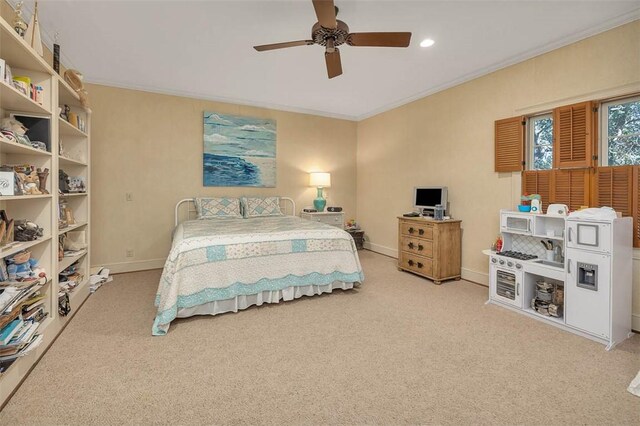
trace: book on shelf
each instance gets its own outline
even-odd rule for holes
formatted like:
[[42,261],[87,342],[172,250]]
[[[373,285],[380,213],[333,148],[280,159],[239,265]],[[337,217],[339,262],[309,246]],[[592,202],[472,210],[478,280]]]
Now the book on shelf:
[[5,327],[0,330],[0,345],[6,345],[20,329],[22,323],[22,319],[15,319],[15,320],[6,325]]

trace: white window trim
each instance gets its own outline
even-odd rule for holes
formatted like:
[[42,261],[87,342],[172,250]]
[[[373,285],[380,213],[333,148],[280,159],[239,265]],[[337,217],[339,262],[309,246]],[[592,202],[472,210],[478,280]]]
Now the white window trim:
[[[553,120],[553,113],[549,112],[547,113],[539,114],[527,117],[527,161],[526,170],[540,170],[534,168],[534,127],[532,124],[532,120],[546,119],[548,118]],[[540,169],[543,170],[549,170],[547,169]],[[552,147],[554,142],[552,141]]]
[[633,97],[619,98],[612,101],[604,102],[600,104],[599,113],[600,136],[599,145],[599,157],[601,166],[608,166],[608,106],[617,104],[640,101],[640,96],[631,96]]

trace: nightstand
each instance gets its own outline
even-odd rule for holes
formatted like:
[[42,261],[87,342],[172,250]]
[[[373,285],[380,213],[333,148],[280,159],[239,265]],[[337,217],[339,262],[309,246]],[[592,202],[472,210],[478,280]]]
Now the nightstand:
[[316,213],[301,212],[300,217],[304,219],[310,220],[323,223],[337,227],[343,230],[344,226],[344,212],[314,212]]

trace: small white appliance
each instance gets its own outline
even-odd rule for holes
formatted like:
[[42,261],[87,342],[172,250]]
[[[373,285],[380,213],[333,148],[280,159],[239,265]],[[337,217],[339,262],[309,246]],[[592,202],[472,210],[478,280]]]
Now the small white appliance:
[[541,201],[537,199],[533,199],[532,201],[531,199],[531,213],[534,214],[540,214],[542,209],[542,205]]
[[491,298],[516,307],[522,308],[523,298],[523,291],[522,287],[523,279],[523,265],[517,260],[495,254],[490,257],[490,288]]
[[533,231],[533,219],[532,214],[507,211],[503,210],[500,217],[500,228],[501,232],[515,233],[525,235],[531,235]]
[[564,204],[550,204],[547,208],[547,215],[556,216],[567,216],[568,212],[568,206]]

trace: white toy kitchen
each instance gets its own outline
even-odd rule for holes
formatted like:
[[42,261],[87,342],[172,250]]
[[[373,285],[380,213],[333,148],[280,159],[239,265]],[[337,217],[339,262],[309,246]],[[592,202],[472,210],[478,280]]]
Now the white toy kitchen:
[[606,345],[607,350],[631,336],[632,246],[632,217],[618,218],[611,209],[588,209],[568,216],[561,214],[537,214],[500,210],[500,230],[503,244],[500,252],[485,249],[484,254],[489,255],[490,289],[488,302],[505,307]]

